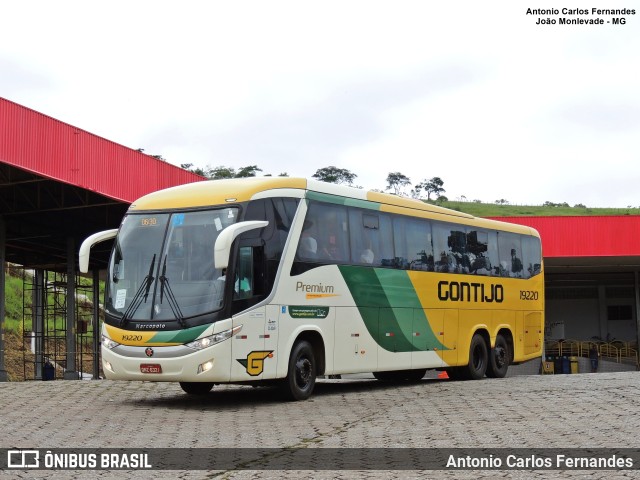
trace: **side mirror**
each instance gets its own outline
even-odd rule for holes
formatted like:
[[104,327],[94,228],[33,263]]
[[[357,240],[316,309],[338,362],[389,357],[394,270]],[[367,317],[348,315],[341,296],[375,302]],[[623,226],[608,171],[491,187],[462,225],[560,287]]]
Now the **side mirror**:
[[112,229],[93,234],[84,240],[81,245],[79,251],[79,268],[82,273],[88,273],[88,267],[91,247],[96,244],[113,238],[117,235],[118,229]]
[[236,237],[245,232],[255,229],[263,228],[268,225],[268,221],[245,221],[228,226],[220,233],[215,243],[214,252],[214,262],[215,268],[220,269],[228,267],[230,253],[232,244]]

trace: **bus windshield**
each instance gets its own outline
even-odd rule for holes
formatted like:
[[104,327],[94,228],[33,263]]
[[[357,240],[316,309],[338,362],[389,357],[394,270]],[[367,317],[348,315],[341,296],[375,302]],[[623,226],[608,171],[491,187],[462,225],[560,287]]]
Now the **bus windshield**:
[[184,319],[217,310],[222,307],[225,281],[224,272],[214,266],[214,247],[216,239],[222,230],[237,221],[238,208],[221,208],[203,211],[149,214],[130,214],[123,220],[110,261],[106,286],[106,312],[122,321],[134,320],[139,321]]

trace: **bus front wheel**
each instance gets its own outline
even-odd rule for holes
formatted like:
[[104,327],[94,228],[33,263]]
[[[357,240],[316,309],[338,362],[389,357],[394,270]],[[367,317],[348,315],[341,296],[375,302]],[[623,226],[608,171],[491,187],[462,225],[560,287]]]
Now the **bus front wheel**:
[[477,380],[483,378],[487,370],[489,358],[487,345],[483,337],[479,334],[475,334],[472,338],[470,346],[469,357],[469,362],[465,370],[465,377],[471,380]]
[[289,360],[287,376],[282,385],[285,396],[291,400],[305,400],[311,396],[315,385],[316,375],[316,364],[313,349],[310,343],[306,341],[300,341],[294,346]]
[[507,340],[500,334],[496,336],[495,347],[491,350],[486,375],[493,378],[502,378],[506,375],[509,365],[510,355]]
[[208,382],[180,382],[180,386],[185,393],[192,395],[204,395],[210,392],[215,384]]

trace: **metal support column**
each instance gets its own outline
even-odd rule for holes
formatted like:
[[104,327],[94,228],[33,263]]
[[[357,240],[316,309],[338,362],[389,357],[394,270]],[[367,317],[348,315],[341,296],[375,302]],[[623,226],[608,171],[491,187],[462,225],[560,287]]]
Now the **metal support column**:
[[101,335],[100,314],[99,270],[96,267],[93,272],[93,346],[93,379],[96,380],[100,379],[100,348],[101,344],[100,339]]
[[43,269],[38,269],[34,270],[32,297],[32,330],[34,350],[34,379],[39,380],[44,379],[44,365],[45,363],[44,352],[45,312],[44,314],[46,300],[45,283],[45,273]]
[[6,312],[6,308],[5,304],[6,298],[5,294],[6,286],[5,272],[6,244],[6,232],[3,218],[0,215],[0,382],[4,382],[8,381],[8,375],[5,369],[5,354],[4,323]]
[[75,276],[76,272],[75,253],[75,242],[70,236],[67,240],[67,275],[66,298],[66,367],[64,375],[64,380],[76,380],[79,378],[76,365],[76,333],[75,296]]

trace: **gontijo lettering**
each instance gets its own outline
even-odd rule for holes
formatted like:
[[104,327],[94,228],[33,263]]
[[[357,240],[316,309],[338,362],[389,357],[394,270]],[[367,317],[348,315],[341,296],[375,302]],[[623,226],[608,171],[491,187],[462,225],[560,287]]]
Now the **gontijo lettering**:
[[485,302],[489,303],[493,302],[500,303],[504,301],[504,290],[502,284],[491,284],[486,286],[482,283],[468,282],[451,282],[442,280],[438,284],[438,298],[443,301],[476,302]]

